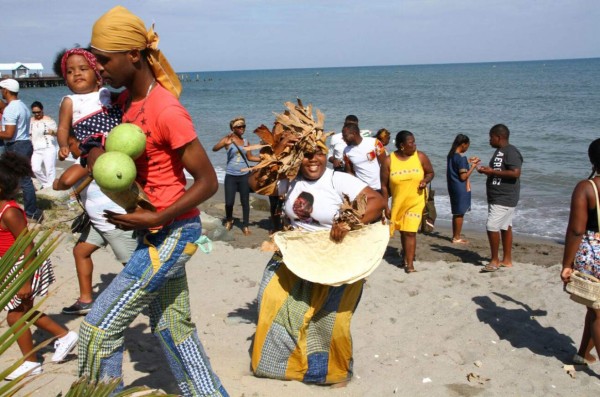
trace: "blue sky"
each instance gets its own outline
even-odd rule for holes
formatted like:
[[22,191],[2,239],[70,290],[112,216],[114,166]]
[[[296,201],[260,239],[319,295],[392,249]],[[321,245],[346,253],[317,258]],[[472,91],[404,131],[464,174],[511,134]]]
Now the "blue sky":
[[594,0],[281,0],[126,0],[120,1],[62,0],[58,1],[32,0],[23,7],[16,5],[3,7],[1,32],[3,39],[0,62],[42,62],[48,74],[55,54],[62,48],[88,44],[94,21],[114,5],[123,5],[141,17],[149,26],[153,21],[161,40],[159,46],[178,72],[228,70],[444,63],[475,62],[600,57],[600,1]]

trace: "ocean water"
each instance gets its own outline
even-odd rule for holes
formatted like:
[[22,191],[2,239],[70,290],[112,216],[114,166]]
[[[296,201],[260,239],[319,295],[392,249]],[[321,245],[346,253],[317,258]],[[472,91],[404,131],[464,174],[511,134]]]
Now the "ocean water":
[[[510,141],[520,150],[524,158],[521,186],[521,198],[514,221],[514,232],[562,240],[568,219],[570,196],[577,181],[587,178],[592,169],[586,153],[589,143],[600,136],[600,58],[592,59],[524,62],[336,68],[215,72],[196,72],[184,74],[182,101],[192,116],[200,139],[207,150],[221,180],[224,176],[225,152],[211,152],[213,145],[225,134],[229,132],[228,123],[234,116],[243,115],[248,126],[246,137],[253,143],[259,143],[252,131],[261,124],[271,126],[274,120],[273,112],[282,112],[284,102],[301,98],[305,104],[311,103],[326,115],[325,130],[339,132],[346,114],[358,115],[361,129],[377,130],[386,127],[393,135],[404,128],[414,133],[418,149],[426,153],[432,161],[436,175],[432,185],[435,190],[438,219],[448,222],[451,218],[445,175],[446,156],[456,134],[463,133],[471,138],[471,146],[467,156],[479,156],[486,164],[494,151],[488,144],[488,131],[496,123],[505,123],[511,131]],[[484,230],[487,210],[484,175],[474,173],[471,180],[473,195],[472,211],[465,217],[465,226]],[[61,97],[69,92],[65,87],[22,90],[21,97],[27,104],[37,99],[43,102],[49,115],[56,117]],[[387,150],[395,149],[391,142]]]

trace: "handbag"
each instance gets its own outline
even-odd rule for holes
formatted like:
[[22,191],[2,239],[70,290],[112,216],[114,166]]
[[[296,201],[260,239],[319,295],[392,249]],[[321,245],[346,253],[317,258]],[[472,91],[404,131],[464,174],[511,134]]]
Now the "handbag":
[[574,301],[582,304],[593,309],[600,309],[600,280],[590,275],[578,271],[574,271],[571,276],[570,281],[566,286],[566,291],[571,294],[570,298]]
[[[251,168],[246,158],[246,157],[245,153],[243,153],[237,144],[232,139],[232,143],[238,151],[240,155],[246,164],[248,168]],[[254,193],[254,190],[250,187],[249,186],[249,191],[250,193]]]
[[75,218],[74,219],[71,225],[71,232],[74,233],[81,233],[90,226],[91,222],[91,220],[89,216],[85,210]]
[[[569,297],[574,301],[582,304],[593,309],[600,309],[600,280],[593,276],[575,270],[570,277],[570,282],[566,284],[565,290],[572,295]],[[599,225],[600,225],[600,202],[596,185],[592,180],[589,180],[594,189],[596,201],[596,205]]]
[[421,223],[419,231],[424,234],[433,232],[435,228],[435,221],[437,217],[437,211],[435,205],[435,199],[434,201],[435,191],[431,187],[431,182],[428,188],[425,189],[425,206],[422,215]]
[[89,176],[75,189],[73,189],[73,193],[78,203],[82,208],[83,212],[73,219],[71,226],[71,233],[81,233],[87,229],[91,225],[91,220],[85,209],[81,200],[80,193],[90,184],[93,179]]

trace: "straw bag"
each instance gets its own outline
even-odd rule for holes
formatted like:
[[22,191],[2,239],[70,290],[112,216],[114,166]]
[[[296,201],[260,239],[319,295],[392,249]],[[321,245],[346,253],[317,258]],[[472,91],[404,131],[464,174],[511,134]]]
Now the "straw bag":
[[[600,309],[600,280],[595,277],[576,270],[572,274],[570,278],[571,281],[566,285],[566,291],[570,293],[573,301],[583,304],[593,309]],[[596,208],[600,209],[599,197],[597,188],[594,182],[590,180],[590,182],[593,186],[596,199]],[[600,226],[600,210],[598,212],[598,223]]]
[[570,293],[573,301],[586,305],[588,307],[595,309],[600,309],[600,280],[592,276],[578,271],[574,271],[570,278],[571,281],[566,286],[566,291]]

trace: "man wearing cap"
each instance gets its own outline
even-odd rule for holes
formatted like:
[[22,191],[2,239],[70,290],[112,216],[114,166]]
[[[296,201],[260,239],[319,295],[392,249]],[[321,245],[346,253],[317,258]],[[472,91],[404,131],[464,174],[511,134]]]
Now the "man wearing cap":
[[[22,101],[18,99],[19,83],[13,79],[0,80],[0,88],[2,93],[2,97],[8,104],[2,113],[2,128],[0,131],[0,138],[4,140],[6,151],[11,151],[19,154],[31,160],[33,152],[33,148],[29,132],[31,115],[29,109]],[[20,182],[24,199],[24,205],[27,218],[31,221],[40,222],[43,220],[43,213],[37,206],[35,190],[31,176],[21,178]]]
[[[123,105],[123,121],[138,125],[147,136],[146,151],[136,160],[137,180],[156,209],[154,212],[140,208],[129,214],[106,213],[108,221],[125,230],[138,229],[138,246],[122,271],[98,297],[80,327],[79,357],[79,375],[87,375],[94,381],[122,376],[123,332],[144,309],[149,313],[151,329],[165,353],[167,360],[183,396],[227,396],[225,389],[211,367],[198,336],[191,314],[185,264],[197,249],[196,241],[201,237],[201,225],[197,206],[215,193],[218,187],[216,174],[196,134],[190,115],[178,100],[182,85],[165,57],[158,49],[158,36],[151,27],[147,30],[142,20],[121,6],[117,6],[98,19],[93,28],[91,42],[92,52],[98,60],[98,67],[104,81],[114,87],[126,87],[116,104]],[[92,148],[88,157],[88,166],[93,168],[96,159],[104,150],[100,148]],[[187,191],[184,169],[192,176],[193,182]]]

